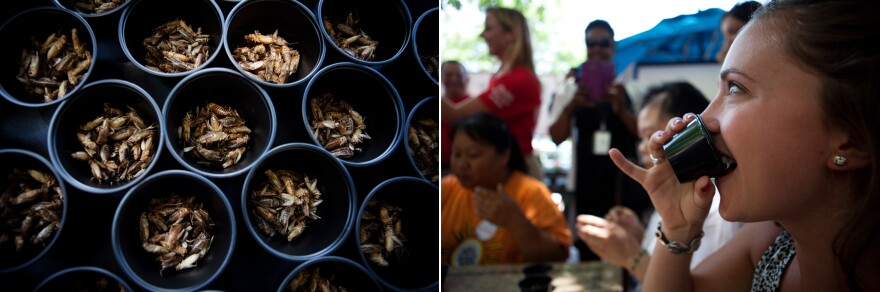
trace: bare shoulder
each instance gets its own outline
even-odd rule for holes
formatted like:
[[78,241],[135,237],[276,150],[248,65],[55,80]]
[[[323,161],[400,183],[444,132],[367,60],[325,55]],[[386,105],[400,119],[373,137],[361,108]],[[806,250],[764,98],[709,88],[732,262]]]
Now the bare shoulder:
[[751,223],[745,224],[740,232],[735,238],[740,238],[748,247],[750,259],[752,260],[753,266],[756,266],[763,254],[775,240],[779,235],[782,230],[782,228],[771,221],[764,221],[766,222]]
[[741,291],[750,290],[755,268],[762,255],[779,234],[783,230],[773,222],[746,223],[735,236],[693,270],[694,285],[697,291],[702,291],[706,290],[715,291],[720,287],[730,291]]

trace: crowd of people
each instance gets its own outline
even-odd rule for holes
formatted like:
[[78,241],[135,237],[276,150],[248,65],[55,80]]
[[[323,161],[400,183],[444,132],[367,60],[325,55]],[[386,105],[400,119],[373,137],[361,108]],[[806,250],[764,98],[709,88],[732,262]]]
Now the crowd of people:
[[[598,91],[587,79],[597,61],[614,62],[616,47],[612,26],[604,20],[590,20],[584,32],[588,60],[567,74],[578,86],[548,130],[554,143],[572,140],[576,221],[569,222],[554,204],[531,145],[541,99],[541,85],[535,73],[528,20],[513,8],[487,7],[482,38],[500,65],[484,91],[472,97],[467,92],[468,72],[459,61],[444,61],[441,68],[442,173],[441,192],[441,253],[443,265],[459,266],[525,262],[602,260],[627,270],[636,289],[669,291],[708,290],[798,291],[803,290],[880,290],[880,239],[878,233],[880,198],[880,84],[877,67],[880,60],[878,2],[859,0],[771,0],[764,4],[752,1],[737,4],[723,15],[718,26],[724,41],[715,58],[721,64],[717,95],[710,100],[687,81],[671,81],[649,88],[637,110],[624,84],[612,83]],[[699,115],[719,157],[729,165],[724,172],[690,181],[679,181],[663,147]]]

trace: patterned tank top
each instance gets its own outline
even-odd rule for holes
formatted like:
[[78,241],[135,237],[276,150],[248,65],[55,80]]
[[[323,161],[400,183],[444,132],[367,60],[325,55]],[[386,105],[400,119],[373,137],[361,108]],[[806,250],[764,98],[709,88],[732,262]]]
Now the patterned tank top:
[[795,255],[795,246],[793,240],[787,231],[783,230],[762,256],[755,270],[751,291],[778,291],[782,278],[784,272]]

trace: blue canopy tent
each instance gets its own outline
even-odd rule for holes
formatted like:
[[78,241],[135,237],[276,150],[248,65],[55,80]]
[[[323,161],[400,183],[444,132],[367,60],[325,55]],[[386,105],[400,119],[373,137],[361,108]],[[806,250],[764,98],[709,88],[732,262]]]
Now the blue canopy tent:
[[649,30],[622,40],[617,43],[617,52],[614,60],[617,74],[623,72],[626,67],[633,63],[637,66],[644,64],[716,63],[715,56],[723,44],[723,38],[719,29],[720,21],[725,11],[717,8],[712,8],[695,14],[683,15],[663,20],[657,25]]

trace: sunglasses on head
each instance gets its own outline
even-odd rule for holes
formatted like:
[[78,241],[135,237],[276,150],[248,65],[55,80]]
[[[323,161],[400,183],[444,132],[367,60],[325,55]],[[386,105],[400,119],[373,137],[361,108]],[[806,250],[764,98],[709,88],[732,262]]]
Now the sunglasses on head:
[[603,40],[587,40],[586,43],[587,47],[590,48],[597,46],[604,47],[602,48],[607,48],[611,46],[611,44],[610,40],[606,39],[601,39]]

